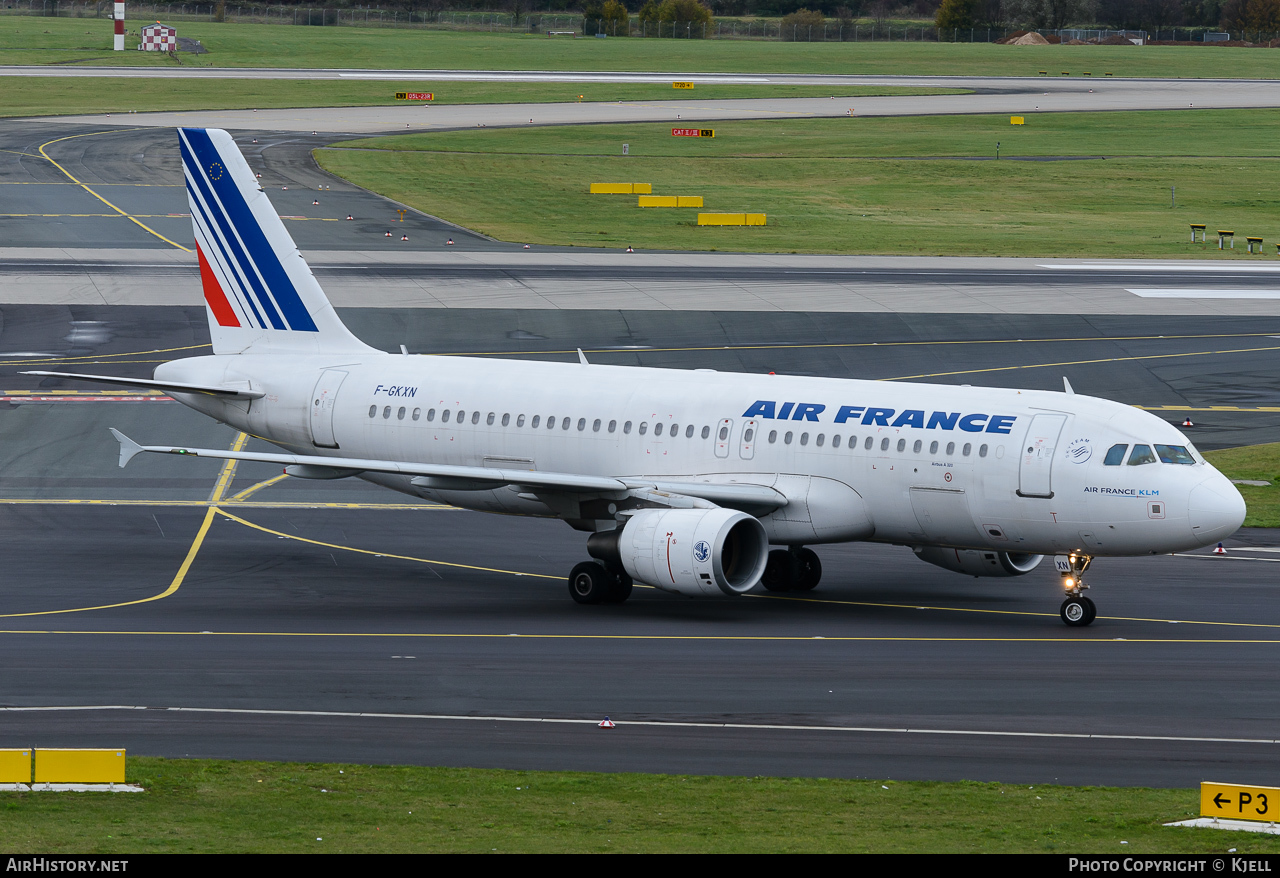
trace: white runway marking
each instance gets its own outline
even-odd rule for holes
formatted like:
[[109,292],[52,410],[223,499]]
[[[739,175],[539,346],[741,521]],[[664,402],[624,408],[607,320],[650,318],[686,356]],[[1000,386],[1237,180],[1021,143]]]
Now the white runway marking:
[[1184,263],[1160,261],[1132,263],[1105,263],[1037,264],[1037,268],[1064,270],[1141,272],[1145,271],[1162,272],[1250,273],[1280,273],[1280,264],[1268,264],[1264,265],[1232,263]]
[[[1280,739],[1258,738],[1101,734],[1077,732],[1049,732],[842,726],[664,721],[656,720],[615,720],[616,727],[684,728],[892,734],[915,734],[961,736],[1168,742],[1253,744],[1280,744]],[[392,719],[444,721],[531,723],[598,726],[599,719],[499,716],[444,715],[397,713],[177,707],[160,708],[119,705],[86,705],[82,706],[37,706],[0,708],[0,712],[108,711],[157,711],[233,715]]]
[[1280,299],[1280,289],[1127,289],[1126,291],[1144,298],[1207,299]]

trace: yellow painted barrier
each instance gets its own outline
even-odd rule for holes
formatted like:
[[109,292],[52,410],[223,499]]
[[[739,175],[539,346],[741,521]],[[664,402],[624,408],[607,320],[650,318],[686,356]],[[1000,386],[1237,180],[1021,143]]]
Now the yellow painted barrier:
[[40,748],[35,750],[34,767],[34,783],[125,783],[125,750],[73,749],[46,749]]
[[698,213],[698,225],[717,226],[766,226],[766,214],[760,213]]
[[591,183],[590,188],[590,194],[633,194],[634,183]]
[[677,207],[703,207],[703,196],[677,196]]
[[1025,121],[1024,117],[1020,116],[1010,116],[1010,125],[1024,125]]
[[652,194],[652,184],[646,183],[634,183],[632,193],[638,195],[645,194]]
[[32,775],[32,751],[28,749],[6,749],[0,750],[0,783],[15,783],[30,784]]
[[656,195],[641,195],[638,199],[638,207],[678,207],[678,200],[677,196]]

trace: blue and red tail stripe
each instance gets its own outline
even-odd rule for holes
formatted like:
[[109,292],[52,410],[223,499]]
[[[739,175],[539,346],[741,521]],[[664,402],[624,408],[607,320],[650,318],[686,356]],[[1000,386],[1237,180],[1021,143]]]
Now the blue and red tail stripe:
[[244,319],[260,328],[312,332],[319,331],[279,257],[228,168],[231,162],[223,158],[204,129],[180,129],[180,147],[200,252],[201,270],[207,300],[220,326],[239,326]]

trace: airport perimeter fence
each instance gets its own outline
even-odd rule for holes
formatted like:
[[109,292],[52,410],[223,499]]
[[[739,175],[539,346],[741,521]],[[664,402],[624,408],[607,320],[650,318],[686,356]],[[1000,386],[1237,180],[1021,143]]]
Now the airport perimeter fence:
[[[413,11],[370,8],[345,8],[211,4],[126,4],[126,21],[162,21],[170,24],[187,21],[369,28],[405,28],[483,32],[542,33],[558,36],[755,40],[798,42],[947,42],[992,43],[1024,30],[982,27],[939,29],[926,22],[834,19],[811,25],[790,24],[778,19],[718,18],[709,23],[691,22],[591,19],[569,13],[515,15],[497,12]],[[1043,36],[1067,41],[1100,42],[1116,36],[1127,40],[1184,42],[1273,40],[1277,34],[1222,32],[1209,28],[1175,28],[1153,32],[1079,28],[1037,31]],[[111,0],[84,2],[65,0],[0,0],[0,14],[57,17],[110,19],[113,7]]]

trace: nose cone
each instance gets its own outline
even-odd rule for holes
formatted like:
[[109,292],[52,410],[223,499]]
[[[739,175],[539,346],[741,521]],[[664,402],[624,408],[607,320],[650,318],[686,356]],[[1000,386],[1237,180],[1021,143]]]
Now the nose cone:
[[1188,506],[1189,520],[1194,536],[1201,545],[1208,545],[1220,541],[1235,532],[1243,523],[1246,512],[1245,503],[1242,496],[1232,483],[1220,474],[1215,474],[1194,488],[1190,494]]

